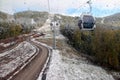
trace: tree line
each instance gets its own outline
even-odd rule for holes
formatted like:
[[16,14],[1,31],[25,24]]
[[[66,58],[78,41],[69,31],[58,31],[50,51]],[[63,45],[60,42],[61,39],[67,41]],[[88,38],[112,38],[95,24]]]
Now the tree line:
[[0,39],[5,39],[11,37],[16,37],[21,34],[28,33],[31,31],[31,28],[26,27],[25,25],[13,23],[4,22],[0,22]]
[[100,65],[114,69],[120,70],[120,30],[114,30],[106,29],[99,27],[98,27],[93,31],[81,31],[78,29],[66,28],[62,28],[61,30],[62,34],[68,38],[68,43],[73,46],[77,51],[78,49],[78,51],[93,57],[94,58],[94,62],[96,63],[100,63]]

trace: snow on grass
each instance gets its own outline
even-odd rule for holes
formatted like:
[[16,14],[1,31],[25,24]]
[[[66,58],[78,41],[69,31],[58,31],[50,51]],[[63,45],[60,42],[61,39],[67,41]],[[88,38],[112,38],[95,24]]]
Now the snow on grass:
[[[1,53],[0,52],[0,57],[4,56],[12,52],[13,51],[14,51],[14,49],[9,51],[8,51]],[[19,48],[22,44],[20,44],[15,48]]]
[[[35,39],[49,39],[53,38],[53,33],[49,34],[45,34],[44,36],[41,36]],[[56,39],[60,39],[61,40],[65,39],[65,37],[63,35],[59,34],[57,36],[56,34]]]
[[1,59],[0,66],[0,77],[4,77],[8,74],[13,71],[19,66],[24,63],[25,63],[25,61],[29,59],[31,56],[35,54],[36,50],[36,48],[29,43],[25,41],[20,44],[15,48],[9,51],[5,52],[0,55],[0,61]]
[[32,41],[36,43],[46,47],[52,49],[52,47],[47,45],[48,44],[45,44],[35,40],[36,39],[32,39]]
[[46,80],[114,80],[112,76],[108,74],[107,73],[106,71],[99,67],[89,64],[86,63],[86,62],[79,60],[73,59],[75,58],[71,59],[66,57],[64,57],[59,54],[61,52],[57,50],[53,50],[52,56],[49,68],[47,75]]

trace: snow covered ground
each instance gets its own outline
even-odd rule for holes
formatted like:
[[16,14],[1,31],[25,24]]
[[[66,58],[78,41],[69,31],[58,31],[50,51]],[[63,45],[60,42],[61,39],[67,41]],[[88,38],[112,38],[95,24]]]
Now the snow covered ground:
[[47,75],[46,80],[114,80],[112,76],[107,73],[106,71],[101,68],[97,66],[92,65],[85,62],[86,61],[76,60],[75,58],[71,59],[63,56],[59,54],[61,52],[57,50],[53,50],[52,56],[48,72],[47,71]]
[[8,74],[13,71],[19,66],[22,64],[25,64],[23,63],[31,57],[31,56],[35,54],[36,50],[37,49],[28,42],[25,41],[20,44],[15,48],[11,50],[0,54],[0,77],[4,77]]
[[[69,55],[65,47],[67,46],[63,46],[63,47],[62,51],[54,50],[53,51],[50,64],[49,68],[47,73],[46,80],[114,80],[113,76],[109,74],[103,69],[100,67],[90,64],[87,63],[89,62],[83,59],[79,59],[79,60],[75,58],[72,58],[63,56],[60,54],[64,49],[65,51],[67,52],[64,52],[66,56],[67,55],[72,56],[70,55]],[[37,39],[48,39],[53,37],[52,34],[47,34],[43,37]],[[66,38],[60,34],[59,36],[56,36],[56,39],[59,39],[63,40]],[[40,77],[36,80],[41,80],[41,75]],[[62,42],[61,44],[63,44]]]
[[[46,80],[114,80],[114,78],[103,69],[97,66],[92,65],[87,63],[86,61],[82,60],[78,60],[74,58],[70,58],[60,55],[60,52],[62,51],[57,50],[53,50],[53,51],[50,64],[49,68],[47,73]],[[41,80],[41,76],[39,76],[37,80]]]

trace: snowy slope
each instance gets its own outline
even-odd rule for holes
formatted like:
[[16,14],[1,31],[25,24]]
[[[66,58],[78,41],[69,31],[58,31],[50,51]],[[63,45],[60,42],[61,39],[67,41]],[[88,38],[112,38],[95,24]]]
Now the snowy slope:
[[[44,24],[43,26],[36,30],[39,32],[48,33],[49,32],[53,32],[51,30],[51,26],[50,25],[51,19],[49,17]],[[49,16],[50,16],[50,15],[49,14]]]
[[57,50],[54,50],[52,56],[52,60],[51,60],[49,69],[47,75],[46,80],[114,80],[112,76],[106,73],[106,71],[99,67],[92,65],[86,63],[86,62],[78,60],[72,59],[65,57],[64,57],[59,54],[61,52]]
[[36,48],[29,43],[25,41],[20,44],[15,48],[9,51],[5,52],[0,55],[0,77],[5,77],[7,75],[11,72],[15,70],[16,68],[22,64],[25,64],[23,63],[31,57],[31,56],[35,54],[36,50]]

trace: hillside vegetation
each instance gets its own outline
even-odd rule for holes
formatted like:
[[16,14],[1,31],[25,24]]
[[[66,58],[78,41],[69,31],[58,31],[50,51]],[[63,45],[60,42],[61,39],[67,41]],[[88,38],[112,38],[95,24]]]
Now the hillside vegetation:
[[40,17],[41,18],[46,18],[44,19],[48,18],[48,13],[47,12],[43,12],[33,11],[22,11],[24,12],[19,12],[14,14],[15,18],[25,17],[26,18],[36,18]]
[[99,23],[100,23],[113,26],[113,28],[116,27],[120,27],[120,13],[116,13],[118,14],[115,14],[101,18],[96,18],[96,22]]
[[119,70],[120,70],[120,39],[120,19],[119,21],[120,15],[118,14],[114,14],[116,15],[109,16],[104,18],[104,23],[101,23],[103,18],[96,18],[96,24],[97,28],[93,31],[80,31],[77,25],[79,18],[80,17],[70,17],[62,16],[62,20],[63,24],[61,26],[61,30],[62,34],[68,38],[68,43],[74,47],[77,50],[81,53],[88,55],[92,57],[92,61],[100,65],[114,69]]
[[11,23],[2,22],[2,24],[0,21],[0,39],[5,39],[11,37],[16,37],[21,34],[29,33],[31,30],[31,28],[23,28],[25,27],[19,24]]
[[68,39],[68,43],[74,47],[74,48],[80,52],[81,52],[90,56],[92,56],[92,59],[93,57],[95,63],[99,63],[103,66],[108,66],[106,67],[117,69],[117,70],[119,69],[120,71],[120,43],[119,45],[120,41],[120,30],[117,30],[105,29],[101,27],[97,27],[94,31],[81,31],[78,29],[72,29],[68,27],[66,28],[62,28],[61,33],[62,31],[62,34],[66,36]]
[[[43,25],[48,17],[48,13],[46,12],[29,11],[23,11],[25,12],[20,12],[13,14],[15,15],[10,15],[6,13],[2,12],[0,12],[0,39],[3,39],[11,37],[15,37],[19,35],[24,33],[28,33],[31,32],[32,29],[36,27],[35,26],[39,27]],[[31,22],[32,18],[36,24],[37,25],[32,24]]]

